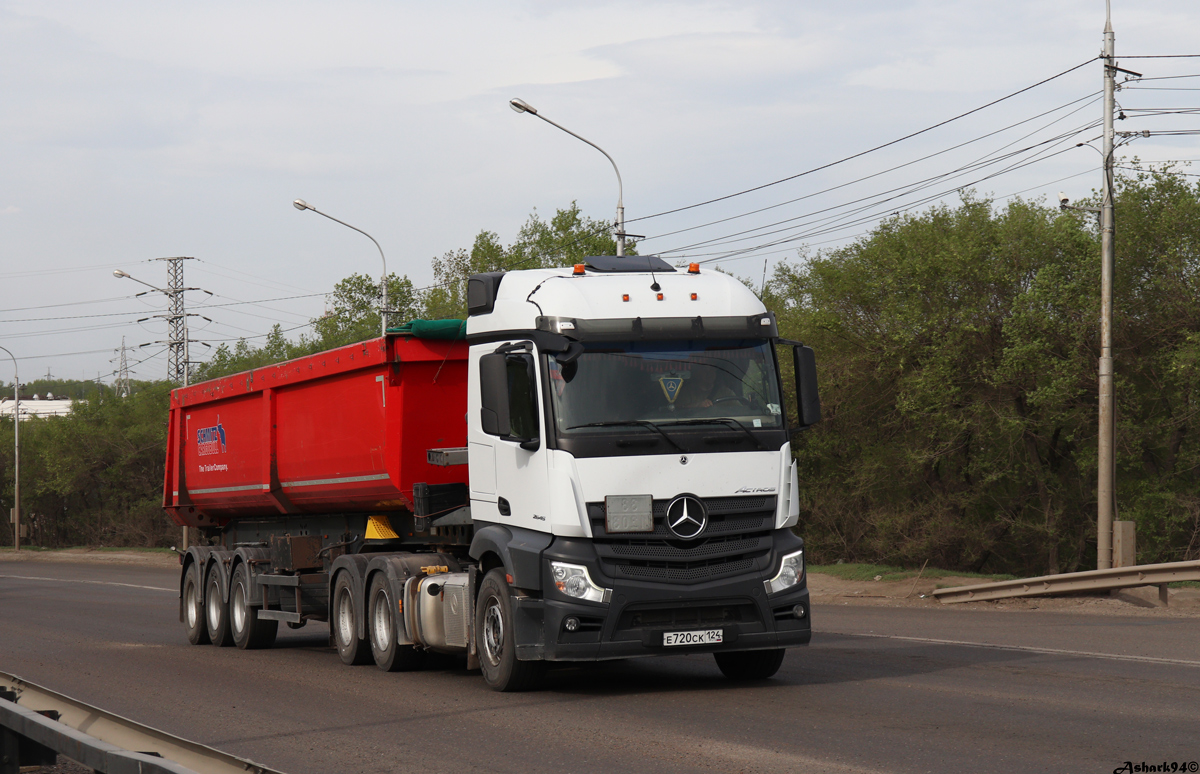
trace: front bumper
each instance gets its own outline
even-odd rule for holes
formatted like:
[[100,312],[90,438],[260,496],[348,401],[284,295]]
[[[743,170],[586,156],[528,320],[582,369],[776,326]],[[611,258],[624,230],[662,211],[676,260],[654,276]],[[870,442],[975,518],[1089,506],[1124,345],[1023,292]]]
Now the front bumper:
[[[671,654],[769,649],[805,645],[811,640],[810,609],[805,575],[791,590],[768,596],[762,582],[776,573],[781,555],[800,549],[804,543],[787,529],[774,531],[768,572],[755,571],[733,577],[692,584],[679,584],[615,579],[605,575],[590,540],[557,538],[542,554],[543,597],[516,597],[514,608],[517,655],[521,660],[588,661]],[[553,586],[549,566],[551,559],[586,566],[595,582],[613,590],[609,604],[584,602],[566,597]],[[663,646],[663,632],[708,630],[722,629],[723,642],[712,645]],[[567,631],[564,621],[571,616],[580,622],[575,632]],[[795,618],[795,606],[803,605],[804,617]]]

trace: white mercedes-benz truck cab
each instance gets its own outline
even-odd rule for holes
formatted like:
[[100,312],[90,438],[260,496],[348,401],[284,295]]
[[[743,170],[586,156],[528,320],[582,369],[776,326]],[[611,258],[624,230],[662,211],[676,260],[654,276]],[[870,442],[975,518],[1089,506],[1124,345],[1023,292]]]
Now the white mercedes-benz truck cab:
[[[476,609],[476,639],[484,678],[495,687],[518,687],[545,661],[597,660],[682,652],[712,652],[725,675],[761,679],[777,672],[786,648],[809,643],[811,631],[802,542],[792,531],[799,514],[798,474],[790,449],[794,433],[820,420],[813,350],[779,338],[775,318],[746,286],[731,276],[696,266],[678,270],[655,256],[602,256],[570,268],[476,274],[468,281],[468,454],[471,516],[475,530],[470,552],[486,574]],[[781,365],[797,383],[797,404],[784,406]]]

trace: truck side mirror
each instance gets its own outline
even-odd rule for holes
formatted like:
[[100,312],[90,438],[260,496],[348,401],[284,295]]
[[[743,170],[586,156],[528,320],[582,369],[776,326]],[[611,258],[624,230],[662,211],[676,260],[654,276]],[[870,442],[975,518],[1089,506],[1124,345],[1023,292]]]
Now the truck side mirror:
[[800,344],[793,346],[794,356],[795,381],[797,390],[798,418],[801,427],[807,427],[815,424],[821,420],[821,412],[815,358],[813,348]]
[[536,451],[540,446],[536,392],[536,373],[532,354],[499,351],[480,357],[481,423],[484,432],[506,440],[519,442],[523,450]]
[[506,361],[506,355],[502,353],[493,353],[481,356],[480,365],[481,407],[480,412],[483,432],[489,435],[504,437],[508,436],[510,432],[509,400]]

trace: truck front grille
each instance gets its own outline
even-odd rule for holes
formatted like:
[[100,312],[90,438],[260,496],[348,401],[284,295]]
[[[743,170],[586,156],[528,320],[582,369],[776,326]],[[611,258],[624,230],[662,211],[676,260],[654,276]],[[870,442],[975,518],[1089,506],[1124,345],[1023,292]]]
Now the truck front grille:
[[774,523],[776,500],[774,496],[711,498],[703,500],[709,515],[709,522],[701,538],[688,541],[677,539],[665,526],[665,513],[669,500],[653,501],[654,531],[649,533],[626,533],[609,535],[605,530],[604,503],[588,503],[588,509],[596,550],[604,571],[612,577],[675,583],[696,583],[766,568],[772,542],[771,531]]

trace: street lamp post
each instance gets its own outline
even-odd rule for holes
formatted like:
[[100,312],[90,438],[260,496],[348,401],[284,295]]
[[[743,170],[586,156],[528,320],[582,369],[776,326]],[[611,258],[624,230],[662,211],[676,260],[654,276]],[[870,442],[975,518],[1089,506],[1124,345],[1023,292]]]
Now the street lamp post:
[[509,101],[511,109],[519,113],[527,113],[535,116],[591,146],[601,152],[611,163],[617,176],[618,186],[618,198],[616,220],[617,256],[625,256],[625,236],[623,198],[623,185],[619,171],[615,162],[610,155],[596,144],[540,114],[537,109],[520,99],[514,98]]
[[375,245],[379,251],[383,265],[381,310],[381,335],[386,336],[387,331],[388,295],[388,276],[385,256],[379,243],[368,233],[356,227],[327,214],[319,210],[302,199],[294,199],[293,206],[300,211],[310,210],[331,220],[367,236]]
[[3,347],[0,347],[12,360],[14,367],[14,393],[15,405],[13,414],[14,424],[14,510],[13,514],[14,546],[16,551],[20,551],[20,501],[19,478],[19,415],[20,411],[19,386],[19,377],[17,360],[10,351]]

